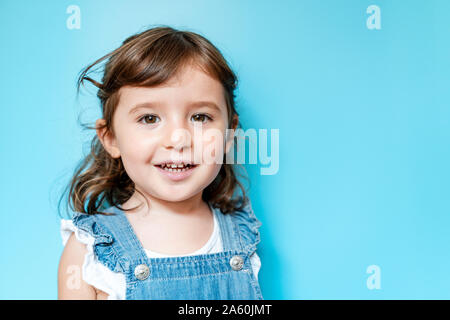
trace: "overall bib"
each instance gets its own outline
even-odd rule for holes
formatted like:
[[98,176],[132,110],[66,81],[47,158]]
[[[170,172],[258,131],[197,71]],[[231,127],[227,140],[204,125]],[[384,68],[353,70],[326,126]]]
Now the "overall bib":
[[92,215],[76,213],[73,218],[74,225],[90,234],[95,238],[93,250],[99,261],[113,271],[124,273],[126,280],[126,299],[151,300],[176,300],[180,299],[193,300],[263,300],[259,284],[252,270],[250,258],[260,240],[259,229],[261,223],[254,214],[249,201],[244,208],[224,215],[219,208],[210,207],[215,210],[217,215],[223,247],[222,252],[189,256],[184,256],[153,258],[148,257],[127,218],[123,211],[113,206],[103,211],[113,215],[104,215],[98,214]]

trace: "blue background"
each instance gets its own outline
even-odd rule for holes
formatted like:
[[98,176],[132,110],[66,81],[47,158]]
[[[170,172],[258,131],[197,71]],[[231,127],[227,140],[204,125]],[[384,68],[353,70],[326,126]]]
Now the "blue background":
[[[57,295],[57,269],[62,248],[56,200],[94,133],[81,130],[77,120],[92,121],[100,114],[93,87],[76,100],[75,82],[78,72],[85,66],[119,46],[125,38],[154,24],[163,24],[200,33],[212,41],[223,53],[239,77],[238,108],[244,128],[280,129],[280,167],[277,175],[265,176],[259,174],[260,165],[246,165],[251,179],[250,194],[257,217],[263,222],[259,252],[262,262],[259,276],[264,299],[450,299],[450,232],[450,147],[449,66],[450,1],[316,0],[304,1],[80,1],[2,1],[0,5],[0,29],[2,48],[0,52],[1,88],[0,130],[1,150],[0,299],[55,299]],[[373,4],[381,8],[381,30],[369,30],[366,25],[368,6]],[[81,29],[68,30],[66,8],[73,4],[81,8]],[[366,268],[375,264],[381,269],[381,289],[368,290]]]

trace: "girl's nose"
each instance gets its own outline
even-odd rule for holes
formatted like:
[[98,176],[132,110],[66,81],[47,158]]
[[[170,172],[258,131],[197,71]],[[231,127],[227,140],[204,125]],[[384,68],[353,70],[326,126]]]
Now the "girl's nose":
[[191,133],[187,125],[184,124],[177,121],[169,124],[162,140],[162,143],[165,148],[173,148],[177,150],[181,150],[192,147],[192,138]]

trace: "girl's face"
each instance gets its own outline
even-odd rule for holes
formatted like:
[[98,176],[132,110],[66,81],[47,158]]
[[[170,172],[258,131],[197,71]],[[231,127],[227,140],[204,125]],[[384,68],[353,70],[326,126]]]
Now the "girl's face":
[[[119,92],[120,96],[119,103],[115,111],[112,125],[116,136],[107,135],[103,140],[101,132],[97,132],[105,148],[113,158],[121,157],[126,171],[136,188],[148,196],[171,202],[182,201],[199,195],[216,177],[222,165],[223,153],[230,149],[233,136],[232,131],[225,142],[225,134],[228,123],[228,116],[223,87],[221,83],[194,66],[188,66],[167,82],[156,87],[122,87]],[[171,177],[172,173],[163,170],[156,165],[177,160],[197,164],[195,168],[189,170],[189,175],[183,179]],[[237,117],[235,117],[233,128],[237,127]],[[216,156],[220,161],[211,160]],[[104,120],[99,118],[98,124]]]

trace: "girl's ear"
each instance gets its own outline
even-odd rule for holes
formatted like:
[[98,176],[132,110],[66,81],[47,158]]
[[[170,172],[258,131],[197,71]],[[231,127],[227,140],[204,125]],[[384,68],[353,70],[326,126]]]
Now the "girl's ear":
[[235,132],[236,129],[239,121],[239,119],[237,115],[234,115],[232,122],[232,130],[228,129],[227,128],[226,134],[226,138],[225,153],[228,153],[233,144]]
[[103,119],[97,119],[96,122],[96,128],[97,135],[99,139],[106,151],[110,154],[112,158],[119,158],[120,156],[120,150],[117,146],[117,142],[115,138],[115,137],[112,136],[111,132],[107,130],[106,125],[105,127],[106,121]]

